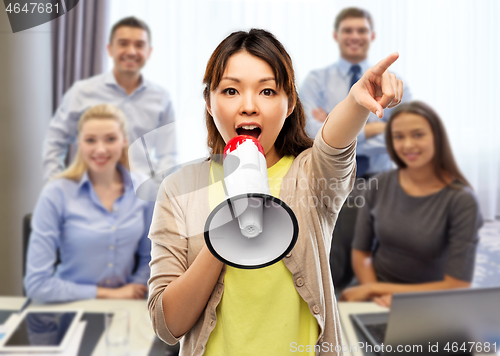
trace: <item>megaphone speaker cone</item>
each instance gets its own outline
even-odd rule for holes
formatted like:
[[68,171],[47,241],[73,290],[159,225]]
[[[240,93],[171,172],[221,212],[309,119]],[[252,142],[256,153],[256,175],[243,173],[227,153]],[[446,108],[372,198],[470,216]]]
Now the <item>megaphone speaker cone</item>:
[[[233,267],[245,269],[254,269],[269,266],[281,260],[293,249],[298,237],[298,223],[294,213],[283,201],[270,195],[258,193],[247,193],[230,198],[218,205],[211,213],[206,222],[204,235],[207,246],[213,255],[222,262]],[[257,208],[262,208],[261,232],[254,236],[245,236],[242,231],[238,217],[248,211]]]
[[298,222],[292,210],[281,200],[272,196],[270,191],[267,172],[267,165],[263,148],[258,140],[250,136],[243,135],[232,138],[227,144],[224,150],[224,181],[227,199],[216,207],[211,213],[205,224],[205,239],[207,246],[214,256],[224,263],[234,267],[248,269],[266,267],[279,261],[292,250],[297,240],[298,234]]

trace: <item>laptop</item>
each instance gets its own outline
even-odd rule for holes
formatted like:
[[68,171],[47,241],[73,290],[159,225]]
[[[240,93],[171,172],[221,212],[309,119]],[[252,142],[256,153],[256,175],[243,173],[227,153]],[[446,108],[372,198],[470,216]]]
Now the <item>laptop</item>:
[[393,294],[390,313],[376,313],[350,314],[353,322],[367,339],[368,343],[363,351],[373,352],[379,355],[399,354],[410,355],[473,355],[479,353],[500,354],[500,287],[479,289],[461,289],[415,293]]

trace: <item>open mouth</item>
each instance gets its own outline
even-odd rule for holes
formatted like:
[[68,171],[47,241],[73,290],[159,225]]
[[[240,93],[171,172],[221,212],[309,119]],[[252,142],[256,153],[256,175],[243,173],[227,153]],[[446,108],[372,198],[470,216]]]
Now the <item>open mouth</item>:
[[261,128],[256,125],[242,125],[236,129],[237,134],[240,135],[246,135],[254,137],[255,139],[259,139],[261,132]]

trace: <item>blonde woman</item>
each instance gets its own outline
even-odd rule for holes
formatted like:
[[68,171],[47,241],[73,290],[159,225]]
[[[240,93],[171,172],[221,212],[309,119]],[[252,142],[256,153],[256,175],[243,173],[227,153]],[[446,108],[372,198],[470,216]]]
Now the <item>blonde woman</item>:
[[150,242],[147,237],[152,215],[153,203],[140,200],[135,196],[128,164],[128,146],[125,116],[117,107],[109,104],[101,104],[90,108],[81,117],[78,124],[78,150],[75,160],[66,170],[49,182],[42,192],[33,214],[31,234],[27,258],[27,271],[24,282],[28,297],[44,302],[63,302],[90,298],[141,299],[145,297],[147,290],[146,284],[149,277]]

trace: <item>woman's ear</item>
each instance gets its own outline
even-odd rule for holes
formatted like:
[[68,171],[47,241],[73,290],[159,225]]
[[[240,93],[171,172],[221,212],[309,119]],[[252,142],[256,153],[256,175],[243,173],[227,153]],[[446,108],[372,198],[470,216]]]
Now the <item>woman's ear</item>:
[[293,113],[295,106],[293,105],[289,107],[287,113],[286,117],[288,117]]
[[209,97],[206,101],[205,99],[206,104],[206,108],[209,114],[213,117],[211,109],[210,100],[210,99]]

